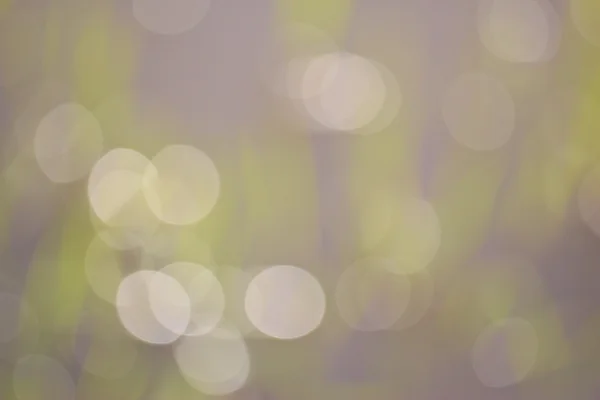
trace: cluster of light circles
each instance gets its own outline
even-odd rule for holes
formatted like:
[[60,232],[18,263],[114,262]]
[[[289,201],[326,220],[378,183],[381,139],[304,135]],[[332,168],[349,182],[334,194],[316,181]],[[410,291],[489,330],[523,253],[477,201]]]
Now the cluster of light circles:
[[[295,339],[309,334],[319,326],[325,313],[325,295],[319,283],[311,274],[300,268],[289,266],[275,266],[264,269],[252,277],[228,270],[219,276],[226,280],[224,285],[212,270],[199,264],[187,262],[175,262],[157,271],[141,270],[126,276],[118,286],[115,303],[121,324],[130,335],[143,342],[155,345],[174,344],[174,357],[185,380],[193,387],[206,394],[219,395],[234,392],[244,385],[250,373],[250,360],[244,337],[249,332],[248,325],[269,337],[279,339]],[[243,305],[247,320],[238,320]],[[231,299],[234,307],[227,309],[226,304]]]
[[549,61],[556,54],[560,43],[561,33],[559,18],[551,3],[546,0],[480,0],[477,17],[477,23],[479,36],[482,43],[490,53],[502,60],[515,63],[528,63]]

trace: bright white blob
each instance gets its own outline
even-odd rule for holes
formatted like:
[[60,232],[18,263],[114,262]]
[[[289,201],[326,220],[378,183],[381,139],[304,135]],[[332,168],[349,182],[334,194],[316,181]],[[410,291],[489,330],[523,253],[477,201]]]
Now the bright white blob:
[[247,289],[245,300],[245,309],[249,319],[258,330],[264,334],[279,339],[294,339],[307,335],[313,331],[320,325],[325,313],[326,303],[324,292],[318,281],[311,274],[300,268],[291,266],[274,266],[264,270],[254,277]]
[[188,262],[175,262],[162,269],[161,272],[175,279],[183,287],[186,292],[190,302],[190,322],[184,334],[194,336],[206,334],[218,325],[222,318],[225,307],[225,300],[222,286],[211,270],[201,265]]
[[99,123],[91,112],[81,105],[76,103],[63,103],[48,113],[39,123],[34,139],[34,150],[36,159],[40,168],[51,181],[58,183],[66,183],[78,180],[87,175],[101,153],[103,148],[103,133]]
[[313,119],[328,129],[339,131],[354,131],[364,127],[376,119],[384,105],[387,93],[385,82],[379,69],[370,61],[360,56],[348,53],[331,53],[316,58],[307,63],[302,82],[302,97],[307,111]]
[[499,321],[489,326],[478,336],[472,351],[472,362],[474,370],[478,378],[486,387],[500,388],[516,384],[522,381],[534,366],[537,357],[538,347],[538,339],[535,329],[528,321],[518,318],[513,318]]
[[512,136],[515,126],[515,106],[509,91],[498,81],[484,74],[477,73],[460,76],[449,88],[444,98],[442,112],[444,121],[450,133],[455,140],[467,148],[477,151],[489,151],[498,149],[505,145]]
[[399,274],[393,274],[383,264],[391,262],[386,260],[372,259],[365,259],[355,264],[344,271],[337,284],[335,296],[339,313],[343,320],[352,328],[362,331],[377,331],[389,329],[400,319],[406,309],[409,302],[411,288],[407,278]]
[[220,179],[219,174],[212,160],[203,152],[191,146],[183,145],[173,145],[163,148],[152,160],[152,165],[146,169],[144,176],[144,193],[151,210],[163,222],[175,225],[185,225],[197,223],[208,215],[216,204],[220,191]]
[[75,399],[75,392],[76,388],[73,380],[69,373],[58,361],[43,355],[29,355],[19,359],[16,364],[13,373],[13,386],[14,392],[19,400],[70,400]]
[[551,5],[544,0],[480,0],[478,14],[478,28],[480,39],[486,48],[497,57],[506,61],[518,63],[526,63],[544,61],[549,58],[547,53],[557,46],[552,46],[553,31],[558,29],[557,23],[558,19]]
[[[160,272],[142,270],[134,273],[124,278],[119,287],[116,302],[117,309],[120,320],[127,331],[139,340],[153,344],[166,344],[171,343],[178,339],[188,326],[190,315],[189,298],[186,303],[187,296],[183,288],[172,278]],[[165,315],[172,311],[174,315]],[[167,295],[175,295],[169,299]]]
[[134,17],[143,27],[152,32],[163,35],[177,35],[191,30],[197,26],[207,14],[211,4],[211,0],[171,0],[167,1],[159,0],[132,0],[132,8]]

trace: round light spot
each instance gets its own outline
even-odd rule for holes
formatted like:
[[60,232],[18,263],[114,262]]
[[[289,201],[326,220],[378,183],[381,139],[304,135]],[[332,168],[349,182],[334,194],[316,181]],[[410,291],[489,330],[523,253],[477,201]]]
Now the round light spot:
[[445,123],[450,133],[455,140],[467,148],[478,151],[491,151],[502,147],[508,142],[513,133],[515,126],[515,107],[511,95],[501,83],[494,79],[483,74],[469,74],[462,76],[451,85],[444,98],[442,112]]
[[51,181],[58,183],[65,183],[75,181],[82,178],[89,173],[91,168],[101,154],[103,147],[103,134],[99,123],[91,112],[81,105],[74,103],[65,103],[51,110],[41,121],[37,128],[34,140],[34,150],[36,159],[40,168]]
[[410,296],[410,283],[404,276],[391,273],[381,265],[389,261],[374,259],[367,259],[359,262],[347,269],[341,276],[337,284],[335,296],[339,313],[343,320],[352,328],[362,331],[376,331],[389,329],[399,320],[408,305]]
[[[183,297],[174,301],[164,298],[156,298],[160,293],[161,280],[165,286],[175,287],[178,282],[172,283],[173,279],[159,272],[142,270],[134,273],[124,278],[120,285],[117,293],[116,304],[119,317],[122,324],[129,333],[141,341],[153,344],[170,344],[179,338],[189,322],[189,307],[186,322],[185,318],[185,304],[177,304],[176,301],[185,301]],[[156,315],[161,314],[172,308],[180,318],[183,313],[183,318],[179,319],[168,317],[167,322],[174,325],[168,327],[163,325]],[[169,291],[177,292],[177,288]]]
[[14,392],[19,400],[66,400],[75,399],[75,385],[72,378],[68,372],[60,363],[53,359],[43,355],[29,355],[18,360],[13,371],[13,386]]
[[242,377],[247,376],[250,362],[247,347],[240,333],[232,327],[219,326],[205,335],[184,337],[177,345],[174,352],[175,359],[179,368],[183,375],[192,385],[202,391],[210,389],[212,385],[229,385]]
[[569,2],[571,15],[573,21],[576,28],[583,37],[594,46],[600,47],[600,6],[597,1],[591,0],[572,0]]
[[552,6],[544,0],[480,0],[478,14],[478,32],[483,45],[495,56],[506,61],[518,63],[528,63],[542,61],[548,58],[547,54],[551,46],[551,30],[558,28],[553,23],[557,23]]
[[266,269],[254,277],[247,289],[245,300],[245,309],[249,319],[259,331],[269,336],[280,339],[295,339],[309,334],[319,326],[324,316],[326,304],[325,295],[318,281],[310,274],[304,270],[293,266],[275,266]]
[[158,271],[151,279],[149,283],[148,290],[150,306],[157,320],[165,327],[171,331],[180,335],[186,332],[191,320],[191,302],[187,293],[180,283],[175,279],[164,273]]
[[516,384],[522,381],[534,366],[538,351],[538,339],[535,329],[528,321],[517,318],[512,318],[497,322],[487,327],[478,337],[472,351],[472,362],[474,370],[481,383],[488,387],[499,388]]
[[177,35],[191,30],[199,24],[206,15],[210,7],[211,0],[172,0],[168,1],[156,0],[132,0],[132,6],[133,14],[135,18],[143,27],[152,32],[164,35]]
[[225,304],[225,300],[222,286],[211,270],[201,265],[188,262],[174,262],[160,271],[174,278],[185,290],[189,299],[191,308],[190,315],[190,322],[185,332],[186,335],[203,335],[215,328],[221,320],[224,312]]
[[423,270],[429,266],[435,257],[440,247],[441,241],[441,226],[437,213],[431,204],[425,200],[414,197],[405,197],[397,200],[391,209],[392,223],[380,250],[393,262],[381,264],[392,272],[403,274],[412,274]]
[[578,192],[578,206],[580,217],[585,223],[596,235],[600,236],[600,206],[600,166],[594,166],[584,177],[580,185]]
[[273,51],[270,55],[273,59],[267,58],[266,68],[262,75],[269,87],[278,95],[293,99],[303,99],[302,86],[303,75],[309,62],[316,57],[337,51],[338,47],[334,40],[326,33],[313,26],[296,23],[286,25],[284,33],[277,36]]
[[90,243],[87,250],[84,265],[84,269],[88,284],[94,293],[102,299],[112,304],[114,304],[119,286],[123,276],[118,253],[114,249],[110,247],[97,235]]
[[213,396],[224,396],[235,392],[244,387],[248,379],[250,371],[250,362],[244,364],[243,368],[233,377],[227,381],[219,382],[207,382],[196,380],[184,375],[184,378],[188,384],[202,393]]
[[302,88],[305,108],[313,119],[328,129],[339,131],[353,131],[361,128],[372,122],[381,111],[386,99],[386,86],[380,72],[375,65],[365,58],[349,53],[332,53],[311,60],[306,69],[303,79]]
[[147,168],[144,177],[144,193],[150,208],[159,219],[166,223],[177,225],[184,225],[197,223],[209,214],[215,205],[219,196],[220,188],[220,180],[218,172],[212,160],[203,152],[191,146],[183,145],[174,145],[163,148],[152,160],[153,166]]
[[22,8],[18,10],[14,7],[0,16],[0,55],[0,87],[15,85],[31,77],[41,65],[44,41],[44,14]]

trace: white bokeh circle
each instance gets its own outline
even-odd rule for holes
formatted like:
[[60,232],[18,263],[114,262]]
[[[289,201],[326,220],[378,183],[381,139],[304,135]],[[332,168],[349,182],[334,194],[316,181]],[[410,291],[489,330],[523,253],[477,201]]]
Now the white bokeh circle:
[[100,156],[103,149],[103,134],[100,124],[92,113],[83,106],[77,103],[64,103],[56,107],[43,117],[37,128],[34,139],[34,151],[39,167],[50,180],[57,183],[66,183],[78,180],[87,175],[94,164]]
[[157,218],[166,223],[174,225],[187,225],[197,223],[208,215],[216,204],[220,193],[220,176],[213,161],[203,152],[191,146],[185,145],[172,145],[164,148],[152,159],[152,163],[145,171],[143,183],[144,194],[150,208]]
[[303,269],[292,266],[273,266],[262,271],[252,279],[246,292],[245,301],[245,309],[248,317],[257,330],[268,336],[279,339],[295,339],[307,335],[316,329],[321,323],[325,313],[326,303],[325,295],[321,286],[315,277]]
[[[134,337],[142,341],[152,344],[170,344],[179,338],[189,323],[189,307],[186,321],[185,305],[170,301],[165,298],[159,298],[161,282],[165,282],[171,288],[176,288],[178,284],[173,278],[159,272],[154,271],[142,270],[129,275],[122,280],[117,292],[116,305],[119,318],[125,329]],[[171,317],[166,317],[166,321],[170,326],[165,326],[158,318],[156,314],[162,315],[163,311],[167,313],[170,308],[176,310],[177,315],[182,318],[178,320]],[[180,292],[177,301],[182,300],[185,304],[185,299]],[[179,289],[173,289],[176,293]]]

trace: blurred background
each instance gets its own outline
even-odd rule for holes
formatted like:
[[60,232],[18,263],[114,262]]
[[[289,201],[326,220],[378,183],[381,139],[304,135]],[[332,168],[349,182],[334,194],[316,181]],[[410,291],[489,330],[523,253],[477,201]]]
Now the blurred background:
[[0,0],[0,398],[9,400],[334,399],[466,399],[600,399],[600,245],[600,3],[594,0]]

